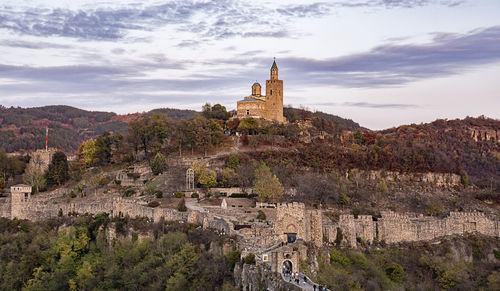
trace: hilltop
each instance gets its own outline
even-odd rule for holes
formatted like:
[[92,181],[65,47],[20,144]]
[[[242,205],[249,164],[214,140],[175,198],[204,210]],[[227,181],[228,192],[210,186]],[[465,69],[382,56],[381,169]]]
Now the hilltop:
[[[198,111],[192,110],[168,108],[158,108],[147,112],[122,115],[111,112],[89,111],[63,105],[56,105],[30,108],[12,107],[8,108],[0,106],[0,147],[7,152],[32,151],[45,147],[45,127],[49,126],[50,136],[50,145],[70,154],[75,153],[79,146],[84,140],[97,137],[105,132],[121,134],[125,134],[129,123],[144,115],[162,114],[173,120],[187,120],[193,117]],[[300,109],[286,108],[286,111],[294,110],[298,120],[305,116],[318,116],[336,122],[350,130],[360,128],[357,123],[334,115],[318,112],[314,113]]]

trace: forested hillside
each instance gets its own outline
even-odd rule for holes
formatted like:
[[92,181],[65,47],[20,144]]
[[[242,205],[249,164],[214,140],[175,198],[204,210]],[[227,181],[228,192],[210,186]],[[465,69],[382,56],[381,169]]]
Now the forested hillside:
[[[0,218],[0,290],[7,290],[235,290],[231,283],[232,269],[239,260],[239,251],[225,256],[222,252],[208,251],[211,245],[217,245],[225,240],[211,231],[195,229],[185,225],[170,224],[162,222],[152,223],[142,219],[110,218],[105,213],[95,216],[67,217],[41,222],[33,222]],[[108,232],[112,228],[116,233],[117,238],[110,238]],[[138,239],[139,233],[148,234],[148,238]]]
[[[0,148],[4,148],[6,152],[31,151],[45,147],[45,127],[49,126],[50,146],[54,147],[69,153],[73,153],[77,150],[79,145],[86,139],[96,137],[106,132],[124,134],[127,130],[127,123],[137,118],[140,114],[123,116],[110,112],[106,112],[88,111],[68,106],[59,105],[55,106],[50,106],[27,108],[12,107],[8,108],[0,106]],[[165,109],[156,109],[145,114],[161,113],[167,115],[172,119],[176,120],[181,119],[187,119],[193,116],[196,111],[164,108]]]

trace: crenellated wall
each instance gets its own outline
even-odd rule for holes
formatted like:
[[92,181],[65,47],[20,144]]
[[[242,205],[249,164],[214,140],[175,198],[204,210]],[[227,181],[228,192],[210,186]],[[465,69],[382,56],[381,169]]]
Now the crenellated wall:
[[372,242],[376,239],[388,243],[407,242],[414,241],[431,240],[443,236],[477,232],[486,235],[500,237],[500,225],[499,221],[488,217],[482,213],[471,213],[451,212],[448,217],[441,219],[433,217],[425,217],[421,215],[401,214],[387,211],[382,213],[381,217],[375,220],[372,216],[366,215],[360,215],[357,219],[352,215],[340,215],[338,223],[324,225],[324,231],[329,242],[334,242],[337,236],[337,227],[342,231],[343,244],[351,247],[355,247],[358,238],[366,242]]

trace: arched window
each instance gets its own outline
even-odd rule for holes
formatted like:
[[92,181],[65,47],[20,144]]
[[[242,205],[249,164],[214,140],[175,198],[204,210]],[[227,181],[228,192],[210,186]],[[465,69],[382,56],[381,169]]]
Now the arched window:
[[249,115],[250,114],[249,110],[246,110],[246,115]]
[[272,95],[272,90],[270,90],[270,95]]

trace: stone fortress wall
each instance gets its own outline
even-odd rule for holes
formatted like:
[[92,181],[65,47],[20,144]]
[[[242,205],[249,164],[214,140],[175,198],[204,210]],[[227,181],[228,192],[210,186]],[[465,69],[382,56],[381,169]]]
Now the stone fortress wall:
[[179,212],[175,209],[157,207],[155,209],[133,199],[117,197],[112,197],[89,200],[72,200],[62,197],[62,193],[54,193],[40,194],[32,198],[24,185],[18,185],[11,188],[11,198],[0,199],[0,217],[36,220],[58,216],[61,211],[64,216],[70,213],[90,214],[109,213],[113,216],[147,217],[156,222],[162,219],[169,221],[181,221],[201,225],[205,228],[216,229],[221,232],[230,235],[238,234],[249,239],[256,239],[264,245],[271,245],[278,242],[287,242],[287,234],[296,234],[296,238],[307,242],[311,242],[320,247],[324,241],[332,243],[336,241],[339,229],[342,235],[342,244],[351,247],[356,247],[358,239],[372,244],[375,240],[390,243],[430,240],[443,236],[476,232],[489,236],[500,237],[500,220],[487,216],[482,213],[471,213],[451,212],[448,217],[442,219],[411,214],[399,214],[389,211],[382,212],[381,217],[374,217],[370,215],[360,215],[356,218],[349,214],[340,214],[338,222],[332,222],[328,219],[323,219],[321,210],[308,210],[303,203],[285,203],[277,205],[275,222],[266,228],[253,223],[249,229],[235,230],[235,226],[229,217],[202,210],[189,210],[185,212]]
[[358,239],[370,243],[376,240],[388,243],[407,242],[429,240],[444,236],[477,232],[489,236],[500,237],[500,221],[489,217],[481,213],[475,213],[451,212],[448,217],[441,219],[433,217],[425,217],[421,215],[402,214],[398,214],[391,211],[384,211],[380,218],[375,218],[370,215],[360,215],[356,218],[352,215],[348,214],[340,215],[338,223],[324,225],[324,231],[327,241],[331,243],[336,242],[338,229],[342,235],[342,244],[351,247],[355,247]]

